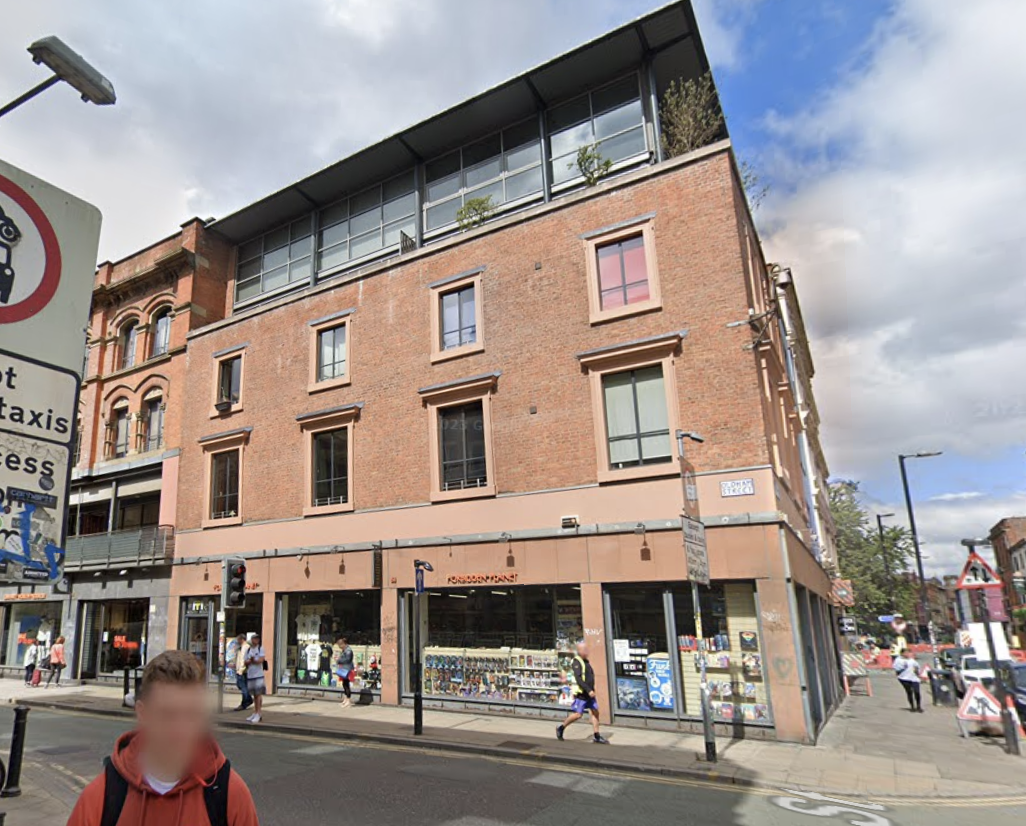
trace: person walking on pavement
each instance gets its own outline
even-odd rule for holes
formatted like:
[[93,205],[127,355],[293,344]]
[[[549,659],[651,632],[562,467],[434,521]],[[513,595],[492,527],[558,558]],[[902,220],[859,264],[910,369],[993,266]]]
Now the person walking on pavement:
[[59,635],[56,641],[51,647],[49,656],[51,670],[46,683],[45,688],[49,688],[52,680],[54,682],[55,687],[60,687],[60,677],[63,670],[66,666],[66,658],[64,646],[65,638]]
[[921,694],[922,673],[913,653],[906,652],[893,661],[893,667],[901,684],[904,688],[911,712],[923,713]]
[[354,653],[346,638],[342,637],[337,640],[335,653],[336,665],[336,673],[338,680],[344,691],[344,695],[341,701],[341,708],[347,708],[351,706],[351,684],[354,667]]
[[39,654],[39,647],[36,640],[31,639],[25,653],[24,663],[25,669],[25,686],[31,686],[33,674],[35,670]]
[[262,712],[263,698],[266,693],[266,686],[264,673],[267,668],[266,655],[261,643],[261,639],[258,634],[254,634],[245,656],[247,683],[248,692],[253,699],[255,707],[255,713],[248,717],[247,721],[254,724],[262,722]]
[[236,677],[236,685],[241,694],[240,704],[234,711],[244,711],[253,705],[253,699],[249,692],[248,685],[246,658],[250,647],[245,634],[238,634],[236,642],[234,669]]
[[595,688],[595,674],[589,659],[589,650],[586,643],[580,642],[577,646],[577,652],[571,664],[571,672],[567,677],[573,688],[573,701],[572,710],[565,720],[556,730],[557,739],[562,741],[567,728],[582,717],[587,710],[590,714],[593,731],[593,741],[598,744],[608,744],[608,740],[601,735],[599,713]]

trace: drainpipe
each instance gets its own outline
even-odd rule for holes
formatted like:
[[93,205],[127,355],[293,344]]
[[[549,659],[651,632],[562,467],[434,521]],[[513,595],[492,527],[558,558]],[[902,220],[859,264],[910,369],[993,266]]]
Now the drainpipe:
[[108,534],[113,533],[116,525],[117,502],[118,496],[118,484],[116,480],[111,481],[111,490],[108,520]]

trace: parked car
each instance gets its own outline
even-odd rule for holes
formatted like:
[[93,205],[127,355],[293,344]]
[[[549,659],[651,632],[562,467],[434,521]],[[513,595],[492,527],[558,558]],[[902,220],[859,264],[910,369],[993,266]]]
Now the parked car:
[[[963,655],[959,667],[952,671],[957,671],[962,683],[963,693],[967,688],[970,682],[981,682],[985,688],[992,689],[995,677],[994,670],[989,660],[980,660],[973,654]],[[1009,668],[1014,667],[1014,661],[1002,661]],[[958,682],[956,679],[956,687]]]
[[1013,680],[1015,704],[1021,721],[1026,719],[1026,663],[1022,662],[1015,662],[1011,668]]

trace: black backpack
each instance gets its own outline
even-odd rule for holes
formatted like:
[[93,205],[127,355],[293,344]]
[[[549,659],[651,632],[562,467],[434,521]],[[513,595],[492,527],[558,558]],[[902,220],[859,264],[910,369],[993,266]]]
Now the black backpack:
[[[129,784],[113,765],[111,758],[107,757],[104,761],[105,787],[103,810],[100,826],[117,826],[127,795]],[[228,826],[228,794],[231,769],[230,763],[227,759],[217,773],[211,785],[205,787],[203,791],[207,813],[211,826]]]

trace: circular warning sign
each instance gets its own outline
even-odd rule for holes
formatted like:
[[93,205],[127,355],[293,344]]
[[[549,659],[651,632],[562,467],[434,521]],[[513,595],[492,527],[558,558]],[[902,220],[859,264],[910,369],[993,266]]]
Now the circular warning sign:
[[0,176],[0,324],[24,321],[39,312],[50,302],[58,288],[61,272],[61,255],[56,233],[44,212],[25,190],[7,178]]

